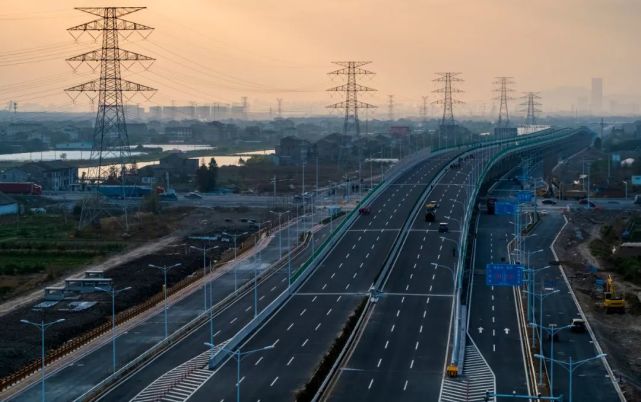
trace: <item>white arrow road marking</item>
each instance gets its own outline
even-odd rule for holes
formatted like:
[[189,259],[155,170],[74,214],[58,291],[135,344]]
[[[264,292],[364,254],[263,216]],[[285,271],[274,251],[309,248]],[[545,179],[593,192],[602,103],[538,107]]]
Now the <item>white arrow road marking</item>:
[[483,327],[478,327],[479,334],[482,334],[484,329]]

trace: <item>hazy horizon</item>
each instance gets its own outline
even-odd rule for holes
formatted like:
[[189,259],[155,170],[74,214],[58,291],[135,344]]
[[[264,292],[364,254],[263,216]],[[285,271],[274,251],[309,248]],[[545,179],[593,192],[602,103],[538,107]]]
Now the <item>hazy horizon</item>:
[[[637,74],[636,23],[641,15],[641,4],[619,0],[515,1],[501,0],[479,1],[411,0],[394,2],[351,0],[316,2],[258,0],[213,2],[193,0],[178,4],[168,0],[120,1],[117,6],[147,6],[146,10],[124,17],[156,28],[148,40],[121,41],[121,47],[158,58],[149,71],[122,72],[124,78],[160,89],[150,103],[139,97],[129,103],[144,105],[239,103],[242,96],[248,96],[252,111],[263,112],[276,105],[276,98],[283,98],[285,114],[325,113],[322,106],[340,100],[324,90],[339,83],[325,74],[333,69],[332,60],[370,60],[375,76],[362,82],[379,90],[364,99],[379,106],[376,118],[387,116],[387,94],[395,94],[397,115],[416,114],[423,94],[435,101],[433,77],[436,71],[460,71],[463,77],[460,114],[488,112],[492,111],[492,80],[498,75],[514,76],[515,98],[525,91],[542,91],[544,112],[569,111],[589,105],[590,80],[594,77],[604,78],[604,110],[611,99],[634,110],[641,87]],[[54,110],[88,110],[91,104],[82,97],[73,105],[62,89],[96,78],[86,67],[81,75],[75,75],[63,59],[100,47],[85,35],[77,45],[65,29],[95,19],[92,15],[76,11],[74,7],[115,5],[103,2],[62,0],[40,4],[34,13],[32,2],[6,4],[0,16],[0,34],[5,38],[0,55],[0,108],[13,99],[28,110],[29,103]],[[519,108],[515,99],[512,103],[513,114]]]

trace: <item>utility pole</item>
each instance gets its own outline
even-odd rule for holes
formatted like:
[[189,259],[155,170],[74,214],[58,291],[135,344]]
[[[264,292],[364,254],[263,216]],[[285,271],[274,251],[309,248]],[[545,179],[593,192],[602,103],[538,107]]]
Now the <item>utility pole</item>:
[[494,99],[499,101],[499,113],[497,127],[510,127],[509,117],[508,100],[514,99],[508,94],[514,90],[510,87],[515,84],[514,83],[513,77],[496,77],[496,80],[492,83],[496,86],[495,91],[499,95]]
[[391,124],[394,120],[394,95],[388,95],[388,119],[390,122]]
[[[144,7],[84,7],[75,9],[100,17],[92,21],[69,28],[68,32],[77,40],[81,35],[87,32],[102,35],[102,47],[66,60],[76,70],[83,63],[89,64],[95,69],[94,63],[100,63],[100,78],[65,89],[66,93],[74,100],[82,93],[98,92],[98,105],[93,137],[93,142],[90,158],[93,166],[89,168],[85,180],[96,185],[96,190],[107,178],[109,173],[102,164],[105,159],[115,159],[120,167],[119,173],[124,199],[127,195],[125,191],[125,181],[126,163],[130,156],[130,149],[124,112],[123,92],[132,95],[139,92],[153,95],[156,89],[121,78],[121,68],[127,69],[131,64],[140,63],[146,70],[156,59],[118,47],[120,35],[130,35],[136,31],[143,39],[153,32],[153,28],[120,18],[146,8]],[[104,210],[101,206],[99,191],[95,191],[93,198],[84,198],[79,226],[80,228],[97,221]],[[125,206],[125,223],[127,219],[126,207]]]
[[376,73],[360,67],[372,63],[369,61],[338,61],[333,63],[343,67],[327,74],[337,76],[347,76],[347,83],[328,89],[329,92],[340,92],[344,93],[344,100],[327,106],[327,108],[336,109],[344,109],[345,114],[343,132],[346,135],[351,134],[360,135],[360,127],[358,113],[359,109],[365,109],[374,108],[377,106],[367,103],[358,100],[358,93],[376,91],[376,89],[361,85],[357,83],[357,77],[361,75],[372,75]]
[[282,105],[283,99],[281,98],[277,98],[277,116],[278,118],[282,118]]
[[526,112],[525,126],[532,126],[536,125],[536,114],[542,112],[537,107],[542,105],[537,101],[541,98],[538,92],[527,92],[520,98],[526,100],[519,105],[527,107],[521,110],[522,112]]

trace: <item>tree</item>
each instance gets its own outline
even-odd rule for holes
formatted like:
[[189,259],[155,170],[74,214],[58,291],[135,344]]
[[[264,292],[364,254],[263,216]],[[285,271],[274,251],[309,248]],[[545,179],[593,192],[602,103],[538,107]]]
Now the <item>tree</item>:
[[217,181],[218,166],[214,158],[211,158],[208,167],[203,163],[198,169],[196,173],[196,180],[199,191],[204,192],[209,192],[215,189]]
[[208,169],[208,179],[209,191],[215,190],[217,182],[218,167],[215,159],[211,157]]
[[202,164],[198,169],[196,173],[196,181],[198,190],[202,192],[207,192],[208,190],[209,173],[208,168],[204,165],[206,164]]

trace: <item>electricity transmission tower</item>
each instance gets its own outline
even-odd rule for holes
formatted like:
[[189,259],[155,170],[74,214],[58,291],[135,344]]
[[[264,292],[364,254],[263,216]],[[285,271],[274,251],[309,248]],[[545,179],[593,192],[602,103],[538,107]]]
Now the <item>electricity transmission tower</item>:
[[388,95],[388,119],[391,123],[394,119],[394,95]]
[[376,108],[376,106],[371,104],[359,101],[358,96],[358,92],[366,92],[375,91],[377,90],[357,83],[357,77],[361,75],[372,75],[376,73],[360,67],[372,63],[369,61],[340,61],[333,63],[343,67],[327,74],[339,76],[347,75],[347,81],[345,84],[328,89],[327,91],[334,92],[343,92],[345,100],[328,106],[326,108],[339,109],[344,109],[345,113],[343,130],[345,135],[352,133],[360,136],[360,127],[358,113],[359,109],[363,109]]
[[537,107],[542,105],[537,101],[542,98],[540,97],[538,92],[527,92],[520,98],[526,100],[519,105],[527,107],[521,111],[527,113],[526,118],[525,124],[528,126],[532,126],[536,124],[536,113],[542,112]]
[[433,81],[443,85],[432,92],[442,94],[442,99],[439,99],[431,103],[443,105],[443,115],[441,121],[441,127],[443,128],[456,126],[454,118],[453,109],[453,104],[461,104],[464,102],[453,98],[453,93],[462,93],[463,91],[455,87],[455,83],[464,81],[458,76],[462,73],[452,72],[435,73],[439,77],[433,80]]
[[500,127],[509,127],[509,119],[508,100],[514,99],[508,94],[513,92],[512,85],[514,85],[513,77],[496,77],[496,80],[492,83],[496,86],[495,90],[499,95],[494,99],[499,101],[499,114],[497,126]]
[[282,118],[282,105],[283,99],[281,98],[277,98],[277,116],[278,118]]
[[422,101],[421,112],[421,116],[423,124],[426,124],[428,112],[428,96],[422,96]]
[[[100,78],[66,89],[66,93],[74,100],[81,94],[98,93],[97,112],[93,136],[93,142],[90,158],[93,165],[82,179],[84,184],[93,183],[95,187],[94,197],[86,198],[83,203],[79,227],[83,227],[98,220],[106,210],[99,196],[99,186],[109,181],[120,181],[123,199],[128,195],[125,191],[126,163],[130,155],[130,150],[125,119],[123,96],[127,94],[127,99],[139,92],[148,93],[152,96],[156,90],[150,87],[126,80],[121,78],[121,68],[127,69],[139,62],[145,70],[149,68],[155,59],[120,48],[119,44],[120,34],[126,39],[136,31],[143,39],[150,35],[153,28],[123,19],[123,16],[145,9],[145,7],[89,7],[75,9],[100,17],[94,20],[68,29],[69,33],[77,40],[82,34],[87,33],[95,39],[102,34],[102,47],[98,49],[67,59],[75,72],[82,63],[88,63],[94,72],[99,63]],[[115,164],[118,168],[108,168],[107,164]],[[125,208],[125,226],[127,221]]]

